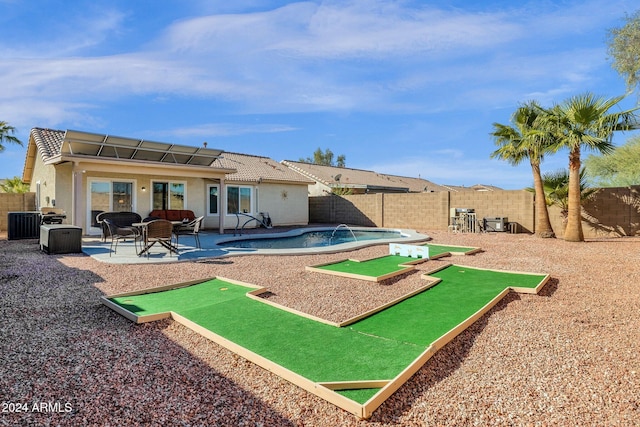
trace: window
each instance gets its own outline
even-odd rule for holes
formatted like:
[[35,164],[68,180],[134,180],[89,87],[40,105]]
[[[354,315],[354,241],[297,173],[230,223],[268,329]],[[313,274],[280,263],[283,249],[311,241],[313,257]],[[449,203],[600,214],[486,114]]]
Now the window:
[[153,182],[152,187],[152,210],[179,209],[185,209],[186,202],[185,197],[185,184],[178,182]]
[[208,215],[219,215],[219,187],[216,185],[208,185],[208,192],[207,209]]
[[252,213],[252,194],[251,187],[229,186],[227,188],[227,214],[234,214],[239,212],[248,213]]

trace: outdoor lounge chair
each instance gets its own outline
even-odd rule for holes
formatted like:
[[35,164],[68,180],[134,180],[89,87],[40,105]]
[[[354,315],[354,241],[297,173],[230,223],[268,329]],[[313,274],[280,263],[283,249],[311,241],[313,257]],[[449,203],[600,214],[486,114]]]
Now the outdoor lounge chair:
[[192,221],[176,227],[174,227],[173,233],[176,237],[176,248],[178,245],[179,235],[189,235],[194,236],[195,243],[197,248],[201,250],[201,246],[199,238],[199,231],[201,227],[204,216],[200,216]]
[[[103,219],[102,222],[108,231],[108,234],[111,238],[110,253],[110,257],[113,249],[113,253],[117,253],[117,246],[119,241],[124,241],[127,239],[132,239],[134,242],[134,246],[137,253],[137,242],[141,235],[139,230],[137,228],[130,226],[120,226],[118,225],[110,219]],[[115,251],[114,248],[114,241],[115,243]]]

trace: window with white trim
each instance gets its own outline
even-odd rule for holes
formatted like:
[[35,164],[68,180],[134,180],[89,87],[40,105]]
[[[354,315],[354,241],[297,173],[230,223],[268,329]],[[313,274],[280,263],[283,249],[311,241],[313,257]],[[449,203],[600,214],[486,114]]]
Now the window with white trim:
[[244,213],[252,213],[252,187],[246,186],[227,186],[227,214],[234,214],[239,212]]
[[208,189],[207,194],[208,192],[207,203],[207,211],[208,215],[212,216],[219,215],[219,185],[207,185]]

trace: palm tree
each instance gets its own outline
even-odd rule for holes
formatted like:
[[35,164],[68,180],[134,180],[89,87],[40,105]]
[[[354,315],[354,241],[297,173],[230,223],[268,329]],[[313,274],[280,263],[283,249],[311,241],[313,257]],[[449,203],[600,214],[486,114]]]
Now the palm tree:
[[498,158],[506,161],[515,166],[521,163],[524,159],[528,159],[531,166],[534,180],[535,200],[536,224],[535,228],[536,236],[544,238],[551,238],[555,237],[550,221],[547,206],[545,202],[544,193],[540,169],[540,164],[545,153],[551,152],[553,148],[548,133],[538,129],[538,118],[542,110],[535,101],[529,101],[518,108],[512,116],[511,121],[514,126],[503,125],[498,123],[493,124],[494,130],[491,134],[499,148],[491,154],[491,158]]
[[6,193],[26,193],[30,191],[30,187],[29,184],[24,183],[21,178],[16,176],[15,178],[5,179],[3,183],[0,183],[0,190]]
[[612,138],[615,131],[623,131],[638,128],[637,118],[634,113],[639,107],[609,114],[609,110],[618,104],[625,96],[621,96],[608,99],[595,96],[589,92],[572,97],[549,110],[545,110],[546,114],[541,115],[544,122],[543,127],[553,133],[559,147],[569,149],[569,179],[567,217],[567,225],[564,235],[565,241],[579,242],[584,240],[582,225],[580,184],[581,152],[582,148],[606,154],[613,150]]
[[3,143],[8,142],[14,143],[22,145],[22,142],[17,138],[12,135],[15,133],[15,127],[9,126],[7,122],[0,121],[0,152],[5,149]]
[[[542,178],[545,193],[546,203],[549,206],[554,205],[560,207],[563,223],[566,227],[568,212],[569,176],[569,172],[565,168],[557,171],[544,174]],[[598,189],[588,187],[585,168],[582,167],[579,174],[580,182],[580,201],[582,202],[590,198]]]

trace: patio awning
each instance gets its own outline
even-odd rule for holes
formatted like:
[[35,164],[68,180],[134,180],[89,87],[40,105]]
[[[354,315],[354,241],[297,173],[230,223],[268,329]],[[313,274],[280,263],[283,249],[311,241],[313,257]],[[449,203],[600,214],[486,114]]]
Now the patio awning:
[[169,164],[203,166],[210,166],[222,154],[222,150],[187,146],[122,137],[71,130],[66,130],[61,149],[61,155],[80,156],[98,158],[133,160]]

